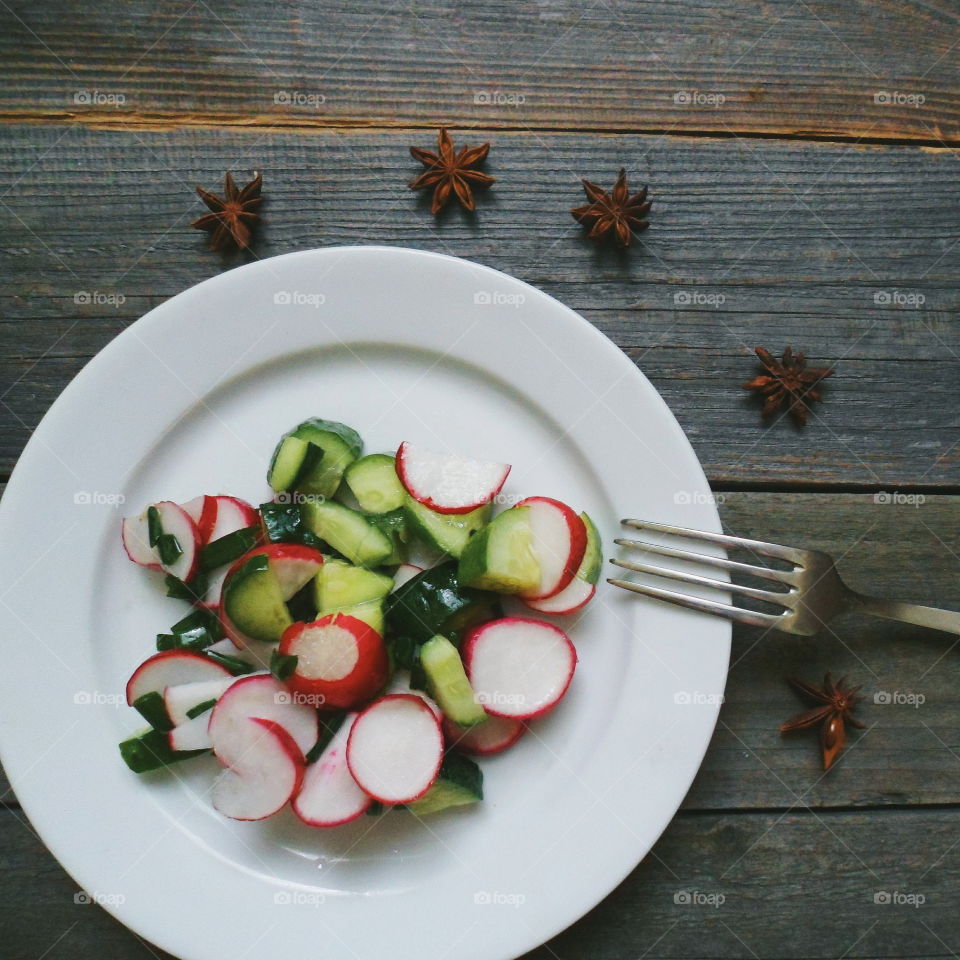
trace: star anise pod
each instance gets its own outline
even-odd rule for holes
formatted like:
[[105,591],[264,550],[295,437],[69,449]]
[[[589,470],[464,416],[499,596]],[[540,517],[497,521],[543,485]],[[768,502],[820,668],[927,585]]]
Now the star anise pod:
[[764,396],[763,416],[767,417],[777,412],[786,400],[789,412],[800,425],[806,424],[809,411],[809,402],[822,400],[821,392],[815,387],[823,380],[833,374],[833,368],[807,368],[805,354],[801,352],[794,354],[790,346],[786,347],[781,360],[778,360],[765,349],[758,346],[755,351],[766,372],[743,384],[743,388],[755,391]]
[[646,199],[648,191],[646,186],[637,194],[630,196],[627,184],[625,169],[621,168],[612,192],[608,193],[589,180],[582,179],[583,190],[591,203],[571,210],[571,215],[581,224],[591,228],[588,237],[592,239],[602,239],[609,235],[614,237],[619,245],[628,246],[631,242],[633,232],[645,230],[649,224],[647,217],[652,203]]
[[454,152],[453,142],[446,129],[441,127],[438,136],[438,153],[415,147],[409,147],[412,156],[423,164],[427,169],[409,183],[409,188],[414,190],[434,188],[431,211],[435,215],[446,205],[452,193],[467,211],[476,210],[472,187],[487,187],[495,181],[494,177],[473,168],[482,163],[488,155],[490,147],[489,142],[477,147],[464,146],[458,153]]
[[252,227],[260,217],[255,211],[261,202],[262,176],[258,171],[253,179],[240,190],[236,186],[230,171],[225,174],[224,197],[219,196],[197,186],[196,191],[210,211],[192,222],[191,227],[210,231],[210,249],[217,250],[231,244],[243,250],[250,245]]
[[787,678],[788,682],[819,705],[791,718],[780,726],[781,734],[807,728],[820,723],[820,741],[825,771],[829,769],[846,742],[846,722],[861,729],[866,726],[851,715],[854,707],[862,698],[855,695],[861,686],[847,687],[845,677],[834,683],[830,671],[825,676],[822,690],[795,678]]

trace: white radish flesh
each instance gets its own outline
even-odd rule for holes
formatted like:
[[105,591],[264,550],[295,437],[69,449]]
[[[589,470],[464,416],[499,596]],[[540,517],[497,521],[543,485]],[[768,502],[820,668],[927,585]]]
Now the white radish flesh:
[[537,600],[525,600],[526,605],[538,612],[555,615],[563,615],[572,614],[586,605],[593,597],[596,591],[596,586],[576,577],[562,590],[553,596]]
[[232,674],[224,667],[201,655],[181,650],[159,652],[152,656],[136,669],[127,684],[126,691],[127,702],[131,705],[143,695],[154,692],[162,694],[165,688],[196,682],[232,679]]
[[192,718],[187,716],[188,711],[201,704],[217,699],[235,682],[233,677],[214,680],[194,682],[166,687],[163,694],[168,717],[174,725],[186,723]]
[[467,673],[479,701],[487,712],[496,716],[524,719],[540,715],[555,705],[565,694],[573,675],[577,659],[574,647],[564,632],[548,622],[514,617],[493,621],[475,629],[464,643],[464,657]]
[[347,823],[364,813],[373,801],[357,784],[349,770],[346,755],[350,733],[358,714],[352,713],[345,717],[340,727],[318,759],[306,769],[301,788],[292,805],[295,814],[306,824],[319,827],[331,827]]
[[411,564],[404,563],[399,566],[394,574],[394,585],[390,593],[394,592],[422,572],[422,568]]
[[531,497],[518,504],[527,508],[531,532],[531,545],[540,567],[540,582],[536,589],[524,595],[530,599],[545,598],[560,592],[571,582],[582,559],[586,544],[586,531],[583,521],[573,510],[558,501],[543,497]]
[[209,726],[210,712],[200,715],[174,727],[168,734],[168,743],[172,751],[187,751],[205,749],[212,749],[212,743],[209,733]]
[[446,717],[443,722],[443,728],[448,745],[464,752],[476,755],[492,755],[503,751],[510,747],[522,736],[526,729],[525,723],[518,719],[490,716],[486,721],[468,729],[462,728]]
[[275,722],[261,718],[248,718],[233,727],[227,737],[222,730],[218,744],[218,757],[228,767],[215,781],[212,791],[212,801],[215,808],[228,817],[239,820],[261,820],[279,811],[300,788],[304,767],[303,756],[285,729]]
[[163,533],[175,537],[181,552],[171,563],[165,564],[161,563],[161,568],[167,573],[187,582],[195,573],[199,562],[199,555],[202,544],[197,526],[186,512],[178,505],[170,501],[161,501],[155,505],[158,512]]
[[160,569],[158,559],[153,549],[149,544],[147,513],[145,511],[137,516],[123,518],[121,525],[121,533],[123,546],[130,560],[140,565],[156,570]]
[[229,745],[248,719],[253,718],[266,719],[278,724],[288,732],[302,753],[306,754],[316,743],[318,735],[318,718],[315,710],[305,704],[297,702],[286,686],[269,674],[263,674],[238,678],[221,697],[214,708],[210,722],[210,732],[215,751],[219,757],[221,740]]
[[409,494],[425,506],[442,513],[467,513],[490,501],[500,491],[510,470],[510,465],[471,459],[458,454],[440,453],[404,441],[398,451],[396,461],[398,477]]
[[443,754],[443,738],[437,718],[421,698],[410,695],[392,695],[378,700],[364,711],[354,723],[348,742],[347,757],[350,771],[357,783],[366,793],[386,804],[409,803],[424,795],[437,778]]
[[411,678],[409,670],[396,670],[392,680],[384,692],[384,696],[403,694],[417,696],[425,702],[437,718],[442,718],[442,712],[438,704],[423,691],[413,689],[410,682]]
[[254,508],[246,502],[230,496],[218,496],[214,498],[216,505],[216,511],[213,517],[213,522],[206,536],[207,542],[212,542],[238,530],[251,526],[257,522],[257,514]]

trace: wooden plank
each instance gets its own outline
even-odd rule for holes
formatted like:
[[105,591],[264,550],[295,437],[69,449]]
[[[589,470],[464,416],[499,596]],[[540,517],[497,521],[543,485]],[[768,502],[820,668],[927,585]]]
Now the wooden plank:
[[[8,470],[43,412],[87,359],[131,319],[192,283],[242,261],[206,252],[203,236],[186,226],[199,209],[191,184],[217,185],[224,169],[265,168],[268,201],[258,257],[329,244],[377,242],[433,249],[472,258],[525,278],[578,309],[633,357],[675,410],[714,483],[776,482],[944,485],[957,483],[960,328],[950,319],[960,300],[952,247],[960,238],[960,165],[951,151],[761,142],[750,144],[681,138],[497,135],[490,168],[500,178],[474,218],[453,211],[436,221],[404,184],[414,170],[405,145],[430,140],[426,134],[390,133],[313,134],[176,131],[159,134],[10,126],[0,128],[0,185],[8,215],[3,248],[16,267],[0,276],[1,395],[0,470]],[[777,350],[790,343],[838,369],[813,425],[800,436],[786,421],[766,429],[740,384],[754,373],[751,349],[758,342]],[[629,254],[593,248],[566,211],[578,201],[576,175],[583,173],[607,182],[622,161],[652,182],[656,203],[652,228]],[[86,216],[64,219],[63,209],[79,204]]]
[[[670,826],[648,858],[593,912],[525,960],[590,957],[605,960],[626,957],[666,958],[833,957],[949,957],[960,935],[955,893],[959,878],[955,811],[926,810],[882,813],[681,815]],[[0,934],[8,960],[83,960],[108,956],[115,960],[165,959],[167,955],[148,947],[94,904],[73,902],[79,890],[37,840],[8,813],[0,819],[0,837],[6,857],[0,902]],[[477,927],[496,921],[496,909],[528,910],[532,921],[539,902],[537,877],[533,874],[502,895],[512,895],[519,906],[481,905]],[[98,893],[122,895],[122,881]],[[873,902],[882,893],[890,896],[891,903]]]
[[346,0],[267,12],[250,0],[230,0],[211,12],[178,0],[113,9],[87,8],[68,3],[11,5],[0,14],[0,114],[10,118],[37,117],[125,125],[431,125],[437,122],[525,129],[585,129],[611,131],[745,131],[775,135],[915,138],[933,142],[960,138],[960,68],[951,51],[957,28],[957,10],[947,2],[844,3],[839,0],[667,3],[616,1],[588,8],[576,3],[496,0],[463,11],[438,0],[407,8],[376,0],[360,7]]
[[[956,678],[956,638],[895,623],[850,615],[840,619],[818,638],[801,638],[736,628],[726,699],[710,751],[685,803],[686,810],[824,808],[916,804],[955,804],[960,791],[960,693]],[[960,497],[914,496],[916,503],[874,503],[874,495],[839,495],[728,493],[718,495],[725,528],[734,534],[816,548],[832,553],[850,585],[865,592],[960,610],[956,570],[960,547]],[[865,701],[857,711],[869,728],[865,733],[852,732],[850,750],[830,773],[823,776],[814,733],[780,738],[778,724],[802,708],[802,702],[782,679],[789,674],[817,682],[828,669],[864,685]],[[873,702],[877,693],[889,693],[891,704]]]

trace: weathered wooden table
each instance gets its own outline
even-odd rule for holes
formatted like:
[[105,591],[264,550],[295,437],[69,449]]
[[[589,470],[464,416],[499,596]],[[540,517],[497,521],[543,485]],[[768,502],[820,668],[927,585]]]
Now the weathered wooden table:
[[[579,311],[632,356],[669,402],[705,465],[729,531],[830,550],[854,586],[935,605],[960,607],[960,416],[958,255],[960,251],[960,38],[956,2],[809,0],[727,3],[531,0],[472,4],[190,2],[151,0],[122,4],[0,1],[0,331],[0,468],[7,476],[31,430],[71,377],[125,326],[167,297],[244,259],[211,254],[188,222],[200,212],[193,185],[218,189],[224,172],[264,171],[267,202],[256,257],[333,244],[383,243],[433,249],[477,260],[532,282]],[[532,955],[538,958],[718,957],[940,957],[960,952],[960,724],[956,638],[850,615],[813,640],[736,630],[726,703],[706,762],[680,813],[646,861],[594,912]],[[7,960],[159,956],[97,907],[74,903],[75,885],[45,850],[7,790],[0,848],[0,954]],[[472,217],[453,210],[435,220],[405,184],[417,171],[407,145],[431,146],[440,122],[471,143],[489,139],[495,184]],[[822,776],[813,735],[780,740],[777,725],[800,707],[783,674],[816,678],[828,668],[865,685],[864,730],[831,773]],[[753,374],[756,343],[778,351],[789,343],[837,371],[807,430],[780,419],[767,425],[739,384]],[[621,164],[654,198],[652,227],[628,254],[594,247],[569,216],[583,176],[610,186]]]

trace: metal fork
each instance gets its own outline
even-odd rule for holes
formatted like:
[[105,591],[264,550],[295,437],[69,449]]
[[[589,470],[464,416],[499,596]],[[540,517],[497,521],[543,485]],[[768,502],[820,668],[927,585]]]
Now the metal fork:
[[620,579],[608,579],[609,583],[632,592],[726,618],[736,622],[808,636],[816,633],[838,614],[851,609],[880,617],[953,633],[960,634],[960,613],[860,594],[846,586],[836,569],[833,558],[826,553],[783,546],[750,539],[627,518],[622,524],[636,529],[671,535],[686,540],[748,550],[760,555],[793,564],[792,570],[779,570],[645,541],[616,539],[618,545],[662,556],[696,562],[734,573],[744,574],[778,583],[784,590],[766,590],[716,579],[653,564],[614,559],[609,562],[628,570],[738,594],[784,608],[780,614],[759,612],[678,592]]

